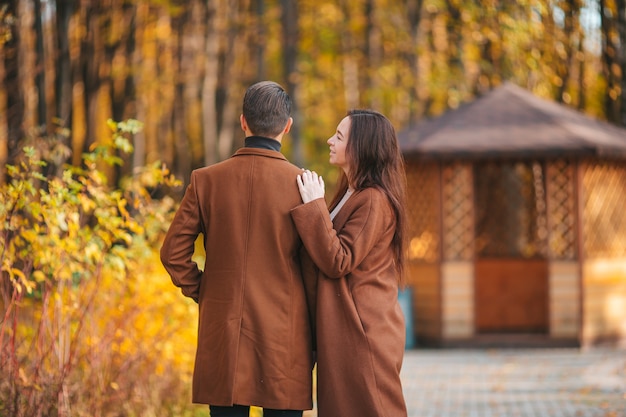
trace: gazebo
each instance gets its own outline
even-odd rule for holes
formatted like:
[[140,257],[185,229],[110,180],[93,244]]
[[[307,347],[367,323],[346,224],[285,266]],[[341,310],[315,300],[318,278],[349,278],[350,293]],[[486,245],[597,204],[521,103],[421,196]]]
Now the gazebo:
[[413,322],[417,341],[420,345],[454,346],[521,344],[528,345],[577,346],[626,340],[626,130],[591,118],[565,106],[542,99],[511,83],[506,83],[474,101],[400,132],[398,136],[406,160],[410,233],[408,284],[412,287]]

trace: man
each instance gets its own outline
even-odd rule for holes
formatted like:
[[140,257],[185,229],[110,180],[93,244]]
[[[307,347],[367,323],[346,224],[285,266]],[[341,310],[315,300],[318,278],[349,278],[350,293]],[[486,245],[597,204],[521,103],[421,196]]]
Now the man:
[[[193,383],[193,403],[210,404],[211,416],[248,416],[250,405],[264,407],[264,416],[302,416],[303,410],[312,408],[312,391],[311,374],[313,366],[311,326],[298,254],[301,242],[290,216],[290,210],[302,202],[295,180],[301,169],[293,165],[280,153],[281,141],[292,125],[290,98],[281,86],[273,82],[265,81],[251,85],[245,93],[240,123],[246,137],[245,146],[225,161],[193,171],[184,197],[165,238],[161,251],[161,259],[174,284],[199,304],[199,328]],[[204,272],[192,260],[195,241],[199,234],[203,235],[206,258]]]

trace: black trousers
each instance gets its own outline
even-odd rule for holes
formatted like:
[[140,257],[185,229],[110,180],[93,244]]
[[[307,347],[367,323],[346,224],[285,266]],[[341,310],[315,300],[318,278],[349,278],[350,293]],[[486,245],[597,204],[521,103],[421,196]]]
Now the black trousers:
[[[250,406],[233,405],[235,406],[210,406],[210,417],[249,417]],[[278,410],[263,408],[263,417],[302,417],[304,411],[300,410]]]

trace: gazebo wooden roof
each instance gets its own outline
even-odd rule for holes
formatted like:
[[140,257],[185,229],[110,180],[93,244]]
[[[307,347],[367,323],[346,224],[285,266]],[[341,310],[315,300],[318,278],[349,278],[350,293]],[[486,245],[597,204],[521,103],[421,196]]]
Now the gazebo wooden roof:
[[415,126],[399,132],[398,137],[405,156],[428,158],[455,158],[526,157],[600,156],[610,158],[626,158],[626,130],[602,121],[596,120],[566,106],[537,97],[528,91],[508,82],[483,96],[433,119],[422,122]]

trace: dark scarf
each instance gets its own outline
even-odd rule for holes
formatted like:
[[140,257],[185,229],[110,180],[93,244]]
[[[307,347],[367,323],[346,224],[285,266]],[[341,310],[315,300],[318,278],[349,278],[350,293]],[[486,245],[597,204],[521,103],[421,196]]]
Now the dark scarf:
[[280,152],[281,147],[281,143],[275,139],[259,136],[250,136],[245,138],[245,142],[244,146],[250,148],[256,148],[272,150]]

